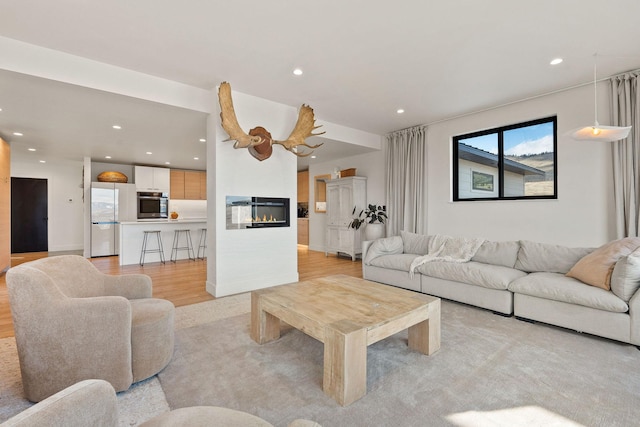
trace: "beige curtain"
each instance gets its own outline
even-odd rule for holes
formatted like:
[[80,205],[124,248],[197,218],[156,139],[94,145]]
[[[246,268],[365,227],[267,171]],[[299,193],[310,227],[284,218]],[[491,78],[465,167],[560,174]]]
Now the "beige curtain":
[[640,115],[638,109],[639,104],[638,81],[640,70],[632,71],[611,78],[612,100],[612,112],[613,126],[633,126],[629,136],[622,140],[613,142],[613,157],[614,191],[616,223],[617,234],[618,238],[627,237],[634,237],[639,235],[640,192]]
[[391,133],[387,136],[386,153],[386,202],[388,215],[387,228],[387,235],[391,236],[398,235],[401,230],[425,234],[427,230],[426,203],[426,135],[427,129],[423,125]]

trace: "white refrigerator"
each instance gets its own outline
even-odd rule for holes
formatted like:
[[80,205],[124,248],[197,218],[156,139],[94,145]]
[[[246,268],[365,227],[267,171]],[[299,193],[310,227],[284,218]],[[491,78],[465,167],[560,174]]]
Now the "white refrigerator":
[[119,237],[120,229],[119,225],[121,221],[135,221],[137,217],[136,202],[136,191],[135,184],[93,182],[91,188],[91,257],[119,255]]

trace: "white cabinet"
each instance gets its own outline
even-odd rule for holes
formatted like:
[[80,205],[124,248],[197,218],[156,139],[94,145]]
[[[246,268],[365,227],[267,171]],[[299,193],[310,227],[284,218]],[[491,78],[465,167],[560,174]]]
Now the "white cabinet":
[[169,193],[170,189],[170,169],[166,168],[161,168],[142,166],[135,166],[134,172],[135,174],[135,183],[137,191],[141,191],[146,192],[150,191],[157,192]]
[[340,179],[330,180],[326,183],[327,224],[326,237],[326,247],[325,254],[331,253],[342,253],[349,254],[355,261],[356,255],[362,254],[361,241],[361,230],[354,230],[347,225],[352,221],[354,206],[357,214],[366,207],[366,177],[348,177]]

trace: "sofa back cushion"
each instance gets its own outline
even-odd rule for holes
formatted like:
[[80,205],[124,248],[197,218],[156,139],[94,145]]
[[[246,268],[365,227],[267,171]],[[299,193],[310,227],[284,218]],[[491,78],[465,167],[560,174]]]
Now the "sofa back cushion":
[[384,255],[388,255],[403,254],[403,242],[400,236],[394,236],[390,237],[377,239],[370,245],[365,257],[364,262],[365,264],[369,265],[373,259],[377,258]]
[[407,254],[411,254],[426,255],[429,249],[429,243],[431,239],[431,236],[418,234],[410,232],[404,231],[399,232],[403,242],[403,252]]
[[566,274],[573,266],[577,262],[582,258],[593,251],[593,248],[573,248],[557,245],[521,240],[515,267],[520,270],[527,272],[549,272]]
[[472,258],[471,260],[476,262],[513,268],[516,262],[520,245],[518,241],[493,242],[489,241],[485,241],[480,247]]

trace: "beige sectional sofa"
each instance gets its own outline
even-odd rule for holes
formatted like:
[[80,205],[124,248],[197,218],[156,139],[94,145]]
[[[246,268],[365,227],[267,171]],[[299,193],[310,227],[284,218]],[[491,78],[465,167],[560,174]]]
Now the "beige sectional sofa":
[[640,346],[640,273],[640,238],[621,239],[598,248],[575,248],[528,241],[482,242],[469,258],[437,257],[419,265],[420,257],[433,253],[435,237],[403,232],[398,236],[363,242],[363,275],[365,279],[400,287],[488,309],[500,314],[543,322]]

